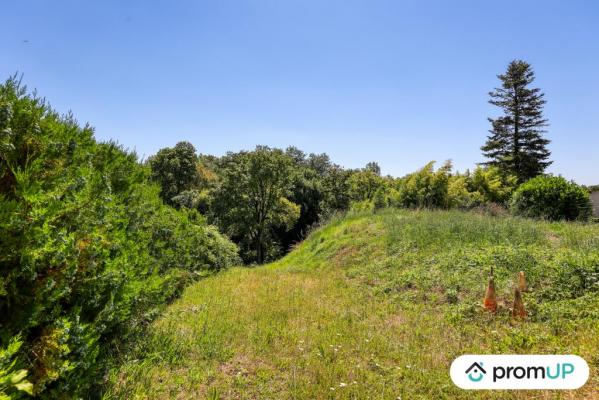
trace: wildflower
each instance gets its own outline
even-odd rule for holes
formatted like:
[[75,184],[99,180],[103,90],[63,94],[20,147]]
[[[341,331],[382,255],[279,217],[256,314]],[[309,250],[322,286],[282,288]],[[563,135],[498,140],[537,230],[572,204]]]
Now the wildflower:
[[345,387],[348,385],[346,383],[342,382],[339,384],[339,387]]

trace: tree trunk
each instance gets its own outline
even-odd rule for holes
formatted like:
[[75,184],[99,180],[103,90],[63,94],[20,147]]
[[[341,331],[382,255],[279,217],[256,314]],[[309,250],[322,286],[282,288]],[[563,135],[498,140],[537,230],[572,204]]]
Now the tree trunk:
[[261,225],[258,229],[257,238],[257,260],[260,265],[264,262],[264,244],[263,246],[264,238],[264,230],[262,226]]

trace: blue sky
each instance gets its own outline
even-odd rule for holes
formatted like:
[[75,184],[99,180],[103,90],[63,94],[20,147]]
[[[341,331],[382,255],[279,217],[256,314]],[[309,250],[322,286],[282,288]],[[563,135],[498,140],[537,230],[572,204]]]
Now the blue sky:
[[488,102],[488,92],[499,83],[496,77],[514,57],[529,61],[537,73],[536,83],[546,94],[553,164],[550,171],[585,184],[599,184],[599,3],[591,1],[333,1],[321,0],[107,1],[17,1],[4,3],[0,28],[0,77],[6,78],[18,70],[30,88],[35,88],[60,112],[72,111],[80,122],[91,122],[99,139],[114,139],[145,157],[182,139],[192,142],[200,152],[218,155],[263,144],[279,147],[294,145],[308,152],[327,152],[336,163],[349,167],[360,167],[372,160],[378,161],[384,174],[404,175],[432,160],[452,159],[458,170],[464,170],[483,160],[479,149],[486,137],[489,117],[498,113]]

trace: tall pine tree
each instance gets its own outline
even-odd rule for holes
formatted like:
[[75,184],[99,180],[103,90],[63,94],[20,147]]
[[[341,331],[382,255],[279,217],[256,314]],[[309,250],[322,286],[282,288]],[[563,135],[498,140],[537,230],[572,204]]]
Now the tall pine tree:
[[503,110],[504,115],[495,119],[489,118],[491,125],[490,134],[485,145],[481,147],[484,156],[491,160],[482,164],[496,166],[505,172],[517,176],[520,182],[525,181],[542,173],[551,163],[548,159],[551,152],[546,148],[550,141],[543,137],[544,129],[547,125],[547,119],[543,118],[544,95],[539,88],[530,88],[531,83],[535,80],[534,73],[529,63],[519,60],[514,60],[509,65],[505,74],[498,75],[502,86],[489,93],[490,97],[489,103],[499,107]]

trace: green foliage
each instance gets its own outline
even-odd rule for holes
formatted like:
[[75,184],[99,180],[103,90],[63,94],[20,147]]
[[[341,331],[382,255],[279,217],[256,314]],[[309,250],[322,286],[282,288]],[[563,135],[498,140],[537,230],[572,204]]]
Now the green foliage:
[[481,148],[485,156],[491,160],[485,164],[499,167],[503,173],[516,175],[520,183],[540,174],[552,163],[548,160],[550,153],[547,147],[549,140],[543,138],[544,129],[547,125],[547,120],[543,118],[544,94],[537,88],[529,88],[534,80],[534,73],[529,63],[519,60],[514,60],[509,64],[506,73],[497,76],[501,81],[501,86],[490,93],[490,104],[500,107],[505,115],[494,119],[489,118],[492,128],[486,144]]
[[470,177],[468,184],[470,192],[475,192],[479,194],[482,202],[489,203],[506,204],[509,200],[513,192],[517,186],[517,177],[513,175],[506,175],[497,167],[491,166],[486,168],[480,167],[476,168]]
[[450,208],[469,209],[482,203],[483,201],[482,196],[477,192],[471,192],[469,189],[470,177],[467,175],[461,175],[457,174],[450,177],[447,189],[447,197],[448,205]]
[[367,212],[371,212],[375,210],[375,206],[373,201],[369,200],[364,200],[362,201],[352,202],[351,205],[350,212],[353,213],[359,214],[360,213]]
[[386,187],[380,187],[375,193],[372,200],[374,208],[378,210],[387,207],[389,204],[389,199],[387,195],[387,192]]
[[450,207],[456,207],[462,209],[468,209],[482,205],[491,204],[506,205],[511,195],[517,186],[517,177],[503,174],[498,167],[490,166],[488,167],[477,167],[472,173],[460,174],[458,173],[450,176],[448,187],[448,199]]
[[450,203],[448,196],[448,191],[451,169],[451,163],[447,162],[435,172],[434,167],[434,160],[415,173],[410,174],[401,180],[400,191],[400,203],[403,207],[412,208],[445,208],[449,207]]
[[80,127],[71,115],[60,116],[40,99],[29,95],[17,80],[12,79],[0,86],[0,246],[0,349],[22,333],[23,341],[16,358],[19,370],[28,370],[37,396],[51,398],[59,396],[73,397],[85,393],[103,371],[103,360],[115,343],[139,331],[156,312],[198,274],[221,269],[237,262],[236,247],[223,237],[196,212],[175,210],[162,203],[156,186],[147,183],[148,169],[139,164],[135,155],[112,143],[96,143],[90,126]]
[[250,152],[229,153],[219,161],[220,183],[214,194],[212,212],[212,217],[218,226],[240,244],[242,255],[246,261],[256,261],[260,264],[278,252],[275,234],[275,229],[289,230],[299,217],[300,207],[288,200],[292,184],[292,159],[280,150],[261,146]]
[[516,177],[504,174],[496,167],[478,167],[471,173],[461,174],[452,172],[452,164],[448,161],[435,171],[434,162],[430,162],[421,169],[400,179],[394,179],[390,177],[380,177],[372,167],[353,172],[348,179],[348,192],[352,201],[352,210],[381,209],[387,207],[420,208],[453,208],[468,209],[489,204],[498,204],[505,205],[516,186]]
[[582,187],[561,177],[548,175],[534,178],[523,184],[515,191],[511,200],[511,208],[515,214],[530,217],[557,220],[563,219],[568,220],[588,220],[591,214],[592,206],[590,201],[588,192]]
[[26,369],[16,369],[17,360],[16,356],[23,343],[19,336],[14,336],[9,342],[7,348],[0,348],[0,400],[8,400],[19,397],[20,394],[25,393],[31,395],[33,394],[33,385],[26,379],[28,372]]
[[381,171],[380,167],[378,163],[374,161],[370,161],[372,162],[368,162],[364,168],[365,171],[369,171],[379,176],[381,175]]
[[337,165],[332,165],[331,167],[324,176],[322,184],[324,193],[322,212],[325,215],[330,215],[337,211],[343,211],[348,209],[350,204],[350,188],[349,179],[352,175],[351,171],[344,169]]
[[188,142],[179,142],[172,148],[164,148],[158,151],[158,153],[149,158],[148,162],[151,168],[152,174],[152,179],[159,183],[161,190],[160,195],[166,203],[171,205],[180,203],[173,198],[186,190],[194,188],[200,183],[201,177],[198,167],[198,160],[194,146]]
[[288,199],[300,207],[300,216],[290,229],[278,229],[276,235],[283,249],[287,250],[295,243],[302,240],[313,225],[317,224],[327,208],[327,189],[325,182],[331,171],[334,167],[326,154],[311,154],[307,156],[300,150],[294,147],[289,147],[284,152],[292,159],[291,189]]
[[377,191],[383,188],[385,184],[384,179],[379,175],[380,171],[374,163],[370,163],[366,168],[352,173],[348,180],[349,194],[351,201],[358,202],[369,200],[373,200]]

